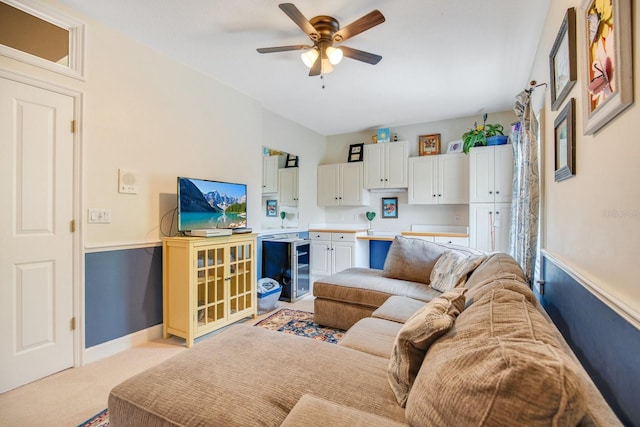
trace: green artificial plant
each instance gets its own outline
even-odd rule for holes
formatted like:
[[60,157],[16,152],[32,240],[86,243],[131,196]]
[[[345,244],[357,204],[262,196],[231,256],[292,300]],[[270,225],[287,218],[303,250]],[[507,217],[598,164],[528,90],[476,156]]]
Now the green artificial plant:
[[486,122],[488,115],[484,113],[483,120],[483,124],[481,125],[474,124],[474,128],[462,135],[464,153],[467,155],[471,147],[482,145],[486,146],[488,137],[499,135],[504,135],[503,131],[504,129],[502,125],[498,124],[486,124]]

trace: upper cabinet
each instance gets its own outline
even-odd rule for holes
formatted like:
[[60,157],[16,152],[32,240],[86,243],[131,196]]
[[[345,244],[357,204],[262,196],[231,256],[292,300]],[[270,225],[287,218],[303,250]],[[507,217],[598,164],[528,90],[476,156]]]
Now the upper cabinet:
[[512,193],[513,161],[513,149],[511,144],[494,146],[478,147],[471,148],[469,156],[470,158],[470,193],[469,197],[471,203],[501,203],[511,201]]
[[408,176],[407,172],[408,160],[408,141],[388,142],[390,143],[368,144],[364,145],[364,187],[368,189],[401,188],[407,188],[408,184]]
[[262,192],[263,194],[278,193],[278,176],[279,160],[279,156],[264,156],[263,159],[263,169]]
[[298,170],[297,166],[292,168],[285,168],[279,169],[279,182],[278,186],[279,200],[281,206],[298,206]]
[[355,162],[351,163],[347,163],[324,165],[318,166],[318,174],[317,178],[318,192],[318,206],[337,206],[341,205],[356,206],[361,206],[368,205],[369,201],[368,194],[363,188],[363,162]]
[[449,154],[414,157],[408,159],[408,204],[467,204],[469,200],[469,160],[466,154]]

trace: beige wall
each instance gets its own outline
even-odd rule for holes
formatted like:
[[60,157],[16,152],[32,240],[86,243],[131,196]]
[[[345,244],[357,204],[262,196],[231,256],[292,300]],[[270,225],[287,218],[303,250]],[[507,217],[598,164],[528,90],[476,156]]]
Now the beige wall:
[[549,82],[549,53],[568,7],[577,7],[578,81],[569,95],[576,99],[576,176],[556,184],[554,176],[553,122],[560,111],[551,111],[549,90],[545,94],[543,134],[544,164],[544,219],[543,248],[571,268],[578,275],[586,279],[635,318],[640,320],[640,263],[637,258],[640,245],[640,177],[638,140],[636,133],[640,119],[638,103],[640,99],[640,33],[637,29],[639,9],[633,6],[633,49],[635,77],[634,104],[593,136],[583,136],[583,84],[586,74],[582,67],[583,53],[581,48],[585,35],[580,9],[582,2],[564,0],[551,2],[542,38],[530,78],[542,82]]
[[[248,226],[258,229],[264,210],[261,204],[261,156],[263,144],[298,154],[301,159],[300,182],[301,187],[300,226],[321,220],[316,209],[315,184],[316,163],[324,149],[324,137],[263,109],[259,103],[216,81],[177,63],[171,59],[53,1],[47,5],[86,24],[86,82],[39,69],[1,56],[0,67],[58,84],[82,92],[84,100],[83,130],[83,216],[89,208],[108,208],[112,210],[112,224],[84,224],[84,240],[87,247],[159,242],[161,217],[176,207],[176,176],[183,176],[246,183],[248,187]],[[119,194],[117,188],[119,167],[137,172],[140,185],[137,195]],[[169,231],[170,217],[162,225],[163,232]]]

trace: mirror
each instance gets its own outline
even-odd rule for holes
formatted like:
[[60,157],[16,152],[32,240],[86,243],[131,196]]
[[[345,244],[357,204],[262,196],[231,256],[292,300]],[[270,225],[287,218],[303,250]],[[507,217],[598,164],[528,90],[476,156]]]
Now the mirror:
[[262,147],[263,166],[262,175],[262,212],[261,229],[290,229],[298,227],[298,176],[299,160],[297,155],[268,147]]
[[82,47],[84,34],[84,25],[51,11],[38,10],[34,7],[27,6],[12,0],[0,0],[0,53],[24,62],[77,78],[82,77],[83,69]]

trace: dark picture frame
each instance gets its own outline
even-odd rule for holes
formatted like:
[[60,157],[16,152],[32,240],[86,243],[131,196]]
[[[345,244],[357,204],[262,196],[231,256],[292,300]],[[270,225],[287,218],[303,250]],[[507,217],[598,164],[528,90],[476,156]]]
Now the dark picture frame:
[[418,140],[419,156],[434,155],[440,154],[441,134],[430,134],[428,135],[419,135]]
[[277,200],[267,200],[266,203],[266,216],[269,217],[277,217]]
[[[583,52],[583,71],[585,78],[582,79],[583,121],[583,134],[588,135],[594,134],[633,103],[634,96],[632,34],[632,12],[630,0],[614,0],[600,4],[594,0],[584,0],[581,19],[586,40],[581,41]],[[598,6],[603,7],[604,10],[598,10]],[[604,23],[600,20],[604,16]],[[606,36],[613,33],[613,37]]]
[[565,180],[575,175],[575,137],[575,99],[571,98],[567,104],[555,119],[554,124],[555,167],[555,181],[558,182]]
[[349,147],[348,162],[358,162],[363,161],[363,159],[364,143],[361,143],[357,144],[351,144]]
[[285,168],[298,167],[298,155],[288,154],[287,155],[285,163]]
[[382,209],[381,210],[381,214],[382,218],[393,218],[398,219],[398,197],[383,197],[381,200]]
[[562,23],[549,56],[550,72],[551,106],[552,111],[558,110],[577,81],[576,30],[576,9],[572,6],[566,12]]

